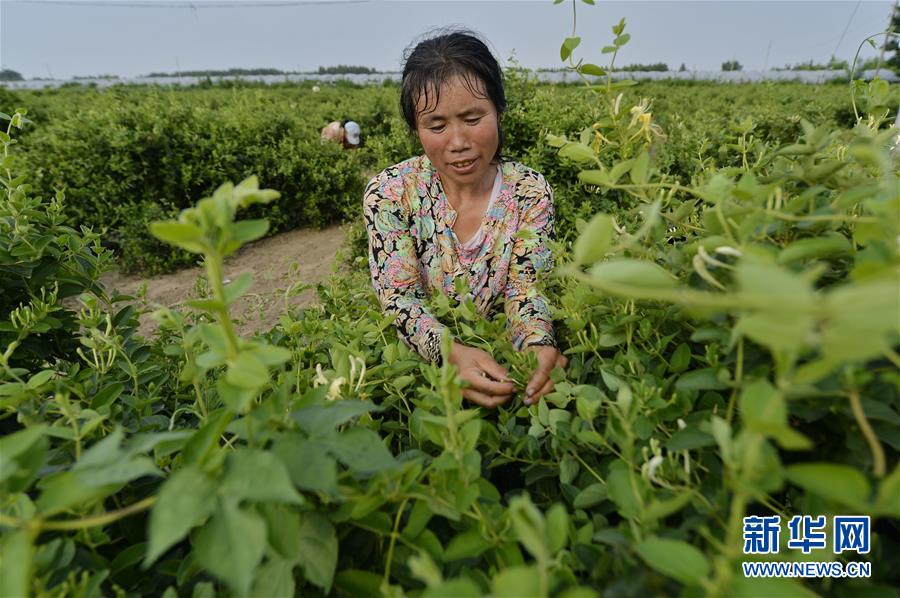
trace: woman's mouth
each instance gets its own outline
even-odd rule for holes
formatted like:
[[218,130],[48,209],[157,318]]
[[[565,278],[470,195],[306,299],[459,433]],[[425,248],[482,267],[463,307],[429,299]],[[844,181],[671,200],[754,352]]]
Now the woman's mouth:
[[462,160],[448,163],[458,174],[467,174],[474,171],[474,166],[477,158],[472,159]]

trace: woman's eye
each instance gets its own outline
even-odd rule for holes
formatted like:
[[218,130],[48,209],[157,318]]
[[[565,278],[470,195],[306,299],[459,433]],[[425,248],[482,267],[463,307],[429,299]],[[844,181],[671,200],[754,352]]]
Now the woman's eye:
[[438,125],[440,126],[429,127],[429,130],[435,133],[439,133],[444,130],[444,125]]
[[466,123],[470,125],[474,125],[476,124],[480,121],[482,117],[476,117],[478,118],[466,119]]

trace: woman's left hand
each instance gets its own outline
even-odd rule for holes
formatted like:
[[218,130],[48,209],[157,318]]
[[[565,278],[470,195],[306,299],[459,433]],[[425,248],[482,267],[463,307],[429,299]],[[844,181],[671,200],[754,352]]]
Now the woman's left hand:
[[526,395],[524,401],[526,405],[536,404],[543,396],[553,391],[554,383],[550,376],[550,372],[557,366],[565,368],[569,360],[553,346],[531,346],[526,349],[536,354],[538,365],[531,379],[526,387]]

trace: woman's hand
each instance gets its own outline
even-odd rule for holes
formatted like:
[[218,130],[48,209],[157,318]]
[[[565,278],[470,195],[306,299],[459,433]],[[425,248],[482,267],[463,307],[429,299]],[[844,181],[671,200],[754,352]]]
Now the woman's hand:
[[463,397],[483,407],[494,408],[508,401],[513,395],[515,387],[508,375],[508,371],[498,364],[489,353],[480,349],[470,347],[454,342],[448,359],[450,363],[456,366],[460,377],[468,383],[468,388],[463,389]]
[[565,368],[569,360],[553,346],[531,346],[526,349],[536,354],[538,365],[527,386],[524,401],[526,405],[536,404],[544,396],[553,391],[554,383],[550,376],[550,372],[557,366]]

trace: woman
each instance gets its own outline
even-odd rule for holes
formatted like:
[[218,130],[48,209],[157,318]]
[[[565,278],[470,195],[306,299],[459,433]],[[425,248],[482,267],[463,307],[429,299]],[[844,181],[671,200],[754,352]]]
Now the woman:
[[[542,175],[516,162],[500,160],[503,136],[498,122],[506,107],[500,66],[484,43],[469,32],[452,32],[418,42],[405,61],[401,90],[401,109],[409,127],[419,138],[425,153],[385,169],[368,183],[364,198],[364,211],[369,237],[369,263],[373,283],[385,313],[397,315],[396,325],[402,340],[425,358],[439,363],[443,327],[428,310],[425,299],[438,289],[454,296],[454,280],[464,278],[479,312],[487,316],[495,298],[504,301],[509,336],[516,349],[536,352],[538,365],[526,388],[525,404],[533,404],[554,388],[548,373],[556,366],[566,367],[567,359],[556,349],[548,303],[536,288],[537,278],[553,267],[548,244],[553,235],[552,192]],[[468,384],[462,395],[480,405],[493,408],[508,401],[516,390],[505,369],[484,351],[455,341],[448,358]]]

